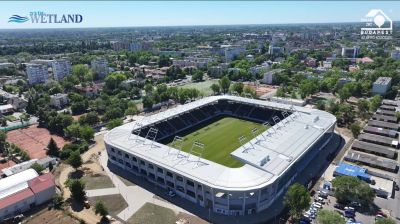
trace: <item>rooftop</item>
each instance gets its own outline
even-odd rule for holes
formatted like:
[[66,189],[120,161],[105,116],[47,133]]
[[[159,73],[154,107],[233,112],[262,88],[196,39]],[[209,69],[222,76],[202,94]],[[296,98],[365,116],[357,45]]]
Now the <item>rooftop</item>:
[[340,175],[350,176],[355,177],[360,177],[364,179],[370,179],[370,175],[365,172],[368,171],[364,168],[346,163],[341,163],[336,167],[335,172],[336,173]]
[[376,144],[365,142],[357,140],[354,140],[352,147],[353,149],[357,149],[362,150],[369,151],[381,154],[384,154],[389,157],[392,158],[395,156],[396,150],[390,147],[384,146],[383,146]]
[[[335,124],[336,120],[334,116],[323,111],[271,102],[232,96],[213,96],[208,97],[146,117],[142,120],[126,124],[116,128],[107,133],[104,138],[106,144],[115,146],[127,152],[138,155],[155,164],[185,175],[189,176],[198,181],[216,187],[233,190],[242,190],[265,186],[276,179],[298,159],[318,139],[330,128]],[[129,140],[131,131],[136,128],[139,122],[144,126],[164,120],[204,105],[214,103],[219,100],[231,100],[249,104],[253,104],[278,110],[290,110],[294,109],[297,111],[266,131],[260,133],[256,137],[230,154],[246,164],[239,168],[230,168],[208,160],[202,159],[190,154],[178,150],[165,145],[138,137],[142,141]]]
[[387,85],[391,82],[392,78],[390,77],[379,77],[374,83],[374,84],[383,85]]
[[0,199],[2,199],[22,190],[26,188],[28,188],[28,186],[27,182],[32,179],[38,176],[37,172],[36,171],[32,169],[28,169],[19,173],[6,178],[0,179]]

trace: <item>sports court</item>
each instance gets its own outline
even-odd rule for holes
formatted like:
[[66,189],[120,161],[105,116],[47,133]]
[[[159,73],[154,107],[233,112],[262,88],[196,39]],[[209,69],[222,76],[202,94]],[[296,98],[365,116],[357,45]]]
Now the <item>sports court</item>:
[[57,135],[50,134],[48,130],[44,128],[40,128],[36,125],[33,125],[26,128],[18,129],[7,132],[7,142],[13,143],[15,144],[28,153],[31,159],[38,159],[46,157],[46,148],[51,138],[53,138],[57,144],[59,148],[62,148],[65,144],[70,143],[61,137]]

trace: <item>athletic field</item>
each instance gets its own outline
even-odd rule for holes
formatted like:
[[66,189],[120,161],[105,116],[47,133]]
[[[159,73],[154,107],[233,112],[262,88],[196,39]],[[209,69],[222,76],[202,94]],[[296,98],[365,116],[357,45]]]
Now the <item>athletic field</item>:
[[[224,117],[213,122],[196,130],[190,130],[189,134],[182,136],[184,139],[182,150],[189,153],[194,141],[198,141],[204,144],[203,158],[210,160],[225,166],[235,168],[244,165],[229,154],[240,146],[238,138],[243,135],[247,137],[247,142],[253,138],[251,131],[254,127],[261,131],[265,131],[266,129],[262,124],[230,117]],[[168,145],[173,146],[171,141]],[[196,151],[199,151],[198,147]]]

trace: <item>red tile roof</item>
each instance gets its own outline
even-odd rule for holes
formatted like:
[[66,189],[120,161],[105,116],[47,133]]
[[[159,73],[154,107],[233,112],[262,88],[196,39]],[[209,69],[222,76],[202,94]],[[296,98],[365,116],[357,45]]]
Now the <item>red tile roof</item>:
[[28,184],[29,186],[35,194],[50,188],[55,186],[54,177],[51,173],[46,173],[46,174],[39,176],[29,181]]
[[0,209],[2,209],[11,205],[15,204],[15,203],[20,201],[25,200],[30,197],[34,195],[34,194],[30,188],[27,188],[25,189],[7,197],[0,200]]

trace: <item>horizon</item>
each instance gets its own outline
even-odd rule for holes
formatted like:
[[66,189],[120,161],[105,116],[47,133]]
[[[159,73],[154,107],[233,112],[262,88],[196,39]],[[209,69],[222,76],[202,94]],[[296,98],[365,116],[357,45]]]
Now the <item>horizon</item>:
[[[109,2],[105,1],[95,2],[75,2],[52,1],[48,2],[2,2],[0,10],[0,30],[35,29],[91,28],[130,28],[153,27],[177,27],[200,26],[228,26],[251,25],[285,25],[318,24],[359,23],[368,11],[372,9],[381,9],[394,21],[400,21],[400,14],[396,13],[400,10],[400,2],[375,2],[371,1],[359,2],[327,1],[329,2],[311,1],[256,2],[226,1],[207,1],[185,2],[175,1],[159,2],[155,1],[145,2],[141,1],[133,2]],[[29,17],[29,13],[39,11],[56,14],[79,14],[83,16],[83,23],[75,24],[46,24],[26,22],[22,23],[11,23],[7,22],[11,15],[17,15]]]

